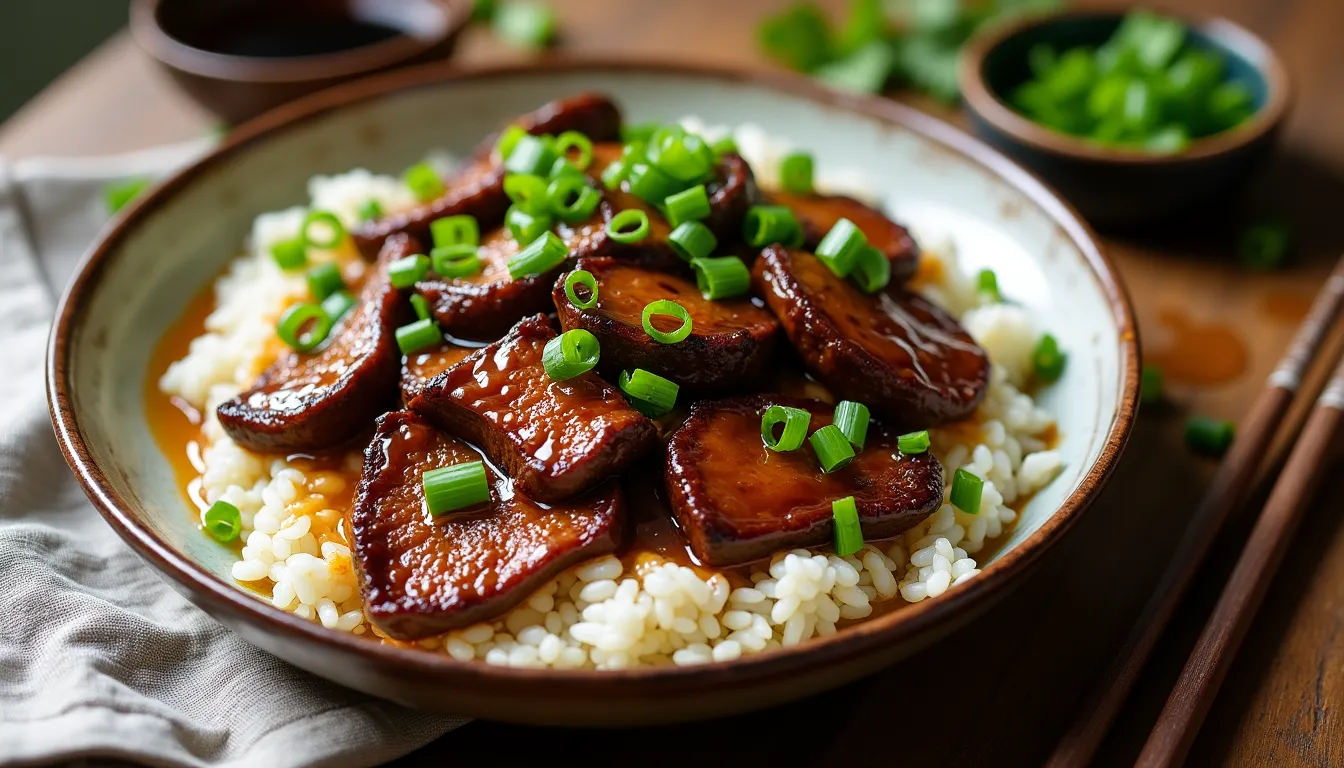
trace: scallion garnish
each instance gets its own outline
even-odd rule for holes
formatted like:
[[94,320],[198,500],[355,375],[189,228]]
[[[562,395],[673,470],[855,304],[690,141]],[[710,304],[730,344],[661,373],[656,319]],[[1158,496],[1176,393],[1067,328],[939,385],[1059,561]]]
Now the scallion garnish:
[[550,230],[554,222],[548,210],[538,214],[530,213],[515,205],[507,210],[505,218],[506,226],[517,243],[530,243]]
[[707,217],[711,211],[709,197],[704,184],[699,184],[669,196],[664,201],[664,209],[669,222],[674,228],[686,222],[698,221]]
[[964,468],[959,468],[955,471],[949,499],[953,506],[968,514],[977,515],[981,509],[984,480]]
[[1047,333],[1042,336],[1033,352],[1032,359],[1034,373],[1038,380],[1047,383],[1051,383],[1058,380],[1062,376],[1068,356],[1060,350],[1056,338]]
[[497,37],[513,46],[536,49],[544,48],[550,44],[556,34],[556,21],[554,12],[551,7],[543,3],[515,1],[501,4],[497,7],[492,20],[492,29]]
[[[593,146],[591,140],[585,135],[577,131],[566,131],[559,134],[556,138],[554,144],[557,154],[563,158],[567,158],[570,164],[578,170],[585,170],[591,164],[593,156]],[[574,155],[570,156],[571,151]]]
[[845,557],[855,554],[863,548],[864,542],[857,509],[856,502],[852,495],[844,498],[833,501],[832,506],[834,525],[834,545],[836,556]]
[[423,279],[430,267],[430,259],[422,254],[413,254],[391,261],[388,266],[388,274],[389,280],[393,287],[399,289],[408,289]]
[[681,190],[684,184],[650,163],[632,160],[629,164],[626,177],[629,192],[650,205],[659,205],[669,196]]
[[1193,416],[1187,422],[1184,435],[1187,446],[1195,453],[1214,458],[1221,457],[1231,445],[1235,436],[1235,426],[1231,421],[1213,419],[1201,416]]
[[860,251],[852,272],[850,276],[862,291],[869,293],[875,293],[883,289],[889,284],[891,275],[891,263],[884,253],[870,245],[866,245]]
[[[564,282],[564,290],[570,303],[581,311],[597,306],[599,292],[598,285],[594,276],[586,270],[574,270],[567,275]],[[587,287],[589,294],[589,298],[585,300],[579,297],[577,290],[579,285]]]
[[[807,410],[779,405],[772,405],[763,413],[761,425],[761,438],[766,447],[777,452],[784,452],[796,450],[802,445],[807,436],[807,431],[812,414]],[[783,427],[778,438],[774,437],[774,428],[782,423]]]
[[621,244],[631,244],[641,241],[650,233],[650,221],[645,211],[636,208],[621,211],[616,214],[607,222],[606,230],[611,239]]
[[697,259],[707,257],[717,246],[717,239],[709,228],[699,221],[690,221],[681,224],[671,231],[668,237],[668,244],[679,257],[689,262],[693,262]]
[[437,219],[431,222],[430,227],[432,242],[435,247],[459,245],[478,245],[480,239],[479,226],[475,217],[470,215],[454,215]]
[[300,268],[307,264],[307,245],[303,238],[301,236],[273,243],[270,249],[271,256],[276,264],[283,270],[292,270]]
[[921,454],[927,452],[931,444],[930,436],[927,430],[904,434],[898,437],[898,448],[901,453],[909,455]]
[[434,168],[427,163],[421,162],[410,167],[403,174],[403,181],[419,202],[427,202],[434,199],[443,194],[445,187],[443,182]]
[[431,318],[431,308],[428,301],[423,295],[417,294],[413,294],[410,298],[410,302],[414,309],[418,319],[423,320]]
[[743,218],[743,237],[749,245],[755,248],[761,248],[774,243],[779,243],[788,247],[796,247],[802,243],[803,237],[802,230],[792,210],[785,206],[751,206]]
[[992,303],[998,303],[1002,301],[996,274],[992,269],[985,268],[978,271],[976,280],[978,292],[989,299]]
[[504,162],[504,168],[511,174],[533,175],[538,176],[548,173],[557,156],[552,139],[544,136],[536,136],[525,133],[516,139]]
[[144,191],[152,181],[148,178],[138,177],[109,183],[103,189],[104,200],[109,213],[114,214],[118,212]]
[[562,176],[551,181],[546,190],[546,194],[551,211],[563,221],[570,223],[582,222],[593,215],[602,199],[600,193],[589,185],[587,178],[581,174],[572,176]]
[[721,157],[725,154],[732,153],[738,153],[738,148],[732,136],[726,136],[710,144],[711,148],[717,157]]
[[[684,306],[674,301],[661,299],[649,303],[645,307],[642,314],[642,324],[645,331],[654,340],[664,344],[671,344],[681,342],[691,334],[693,324],[689,313]],[[666,332],[658,329],[652,324],[653,317],[659,315],[677,318],[681,321],[681,325],[672,331]]]
[[503,183],[503,188],[505,193],[513,203],[515,207],[532,214],[536,215],[547,214],[550,210],[550,200],[547,194],[547,180],[541,176],[525,173],[511,173],[506,176]]
[[1141,371],[1140,392],[1140,402],[1144,405],[1152,405],[1160,402],[1163,396],[1164,377],[1161,369],[1157,365],[1144,364]]
[[824,472],[829,473],[842,469],[850,463],[855,455],[854,449],[845,434],[834,423],[820,428],[812,433],[809,440]]
[[411,355],[428,348],[438,345],[443,339],[442,334],[436,323],[431,318],[425,318],[397,328],[395,332],[395,338],[402,355]]
[[435,247],[431,252],[430,259],[433,270],[443,278],[462,278],[469,277],[478,273],[482,267],[479,255],[479,246],[466,244],[459,244]]
[[659,123],[653,122],[631,125],[623,125],[620,130],[621,140],[623,144],[629,144],[637,142],[647,143],[661,126]]
[[432,517],[485,503],[491,499],[487,471],[482,461],[471,461],[427,471],[422,474],[422,486],[427,507]]
[[813,194],[814,190],[814,183],[813,179],[814,167],[812,155],[804,152],[794,152],[787,155],[781,160],[779,170],[781,188],[786,192],[803,195]]
[[596,337],[587,330],[575,328],[567,331],[547,342],[543,349],[542,361],[544,370],[553,380],[560,381],[566,380],[590,371],[596,366],[600,356],[600,346]]
[[696,274],[697,286],[705,298],[711,300],[720,300],[733,298],[747,294],[750,284],[750,272],[740,258],[735,256],[712,258],[704,257],[694,259],[691,264]]
[[860,229],[849,219],[840,218],[823,238],[816,249],[816,256],[837,276],[848,277],[853,271],[864,249],[868,244],[866,238]]
[[324,299],[321,304],[321,308],[331,320],[333,326],[351,309],[355,306],[356,301],[352,295],[344,290],[338,290]]
[[308,212],[304,220],[301,230],[302,236],[308,245],[326,250],[333,249],[339,246],[345,235],[345,231],[339,219],[332,213],[326,211],[314,210]]
[[626,179],[629,169],[629,162],[626,158],[622,157],[610,163],[601,173],[600,178],[604,186],[609,190],[614,190],[620,187],[621,183]]
[[300,303],[290,306],[281,316],[277,323],[277,335],[290,347],[301,352],[310,352],[318,346],[327,338],[334,324],[333,320],[320,305],[308,303]]
[[502,130],[496,142],[495,148],[501,159],[507,159],[518,142],[522,137],[528,135],[528,132],[522,127],[515,125],[510,125]]
[[862,450],[865,442],[870,419],[870,411],[864,404],[852,401],[844,400],[836,405],[833,417],[834,423],[846,437],[856,450]]
[[361,221],[370,221],[379,218],[384,214],[384,210],[381,204],[375,199],[372,198],[363,202],[356,213]]
[[632,372],[623,371],[618,378],[618,386],[626,395],[632,407],[650,418],[656,418],[670,412],[675,404],[679,388],[676,383],[643,369],[636,369]]
[[528,245],[508,261],[507,266],[511,279],[518,280],[529,276],[545,274],[561,265],[568,255],[568,249],[564,242],[552,232],[546,232]]
[[649,139],[645,152],[648,161],[670,177],[686,184],[692,184],[706,177],[712,169],[714,160],[712,152],[701,137],[675,125],[665,125],[656,130]]
[[242,528],[241,514],[239,509],[234,505],[224,500],[217,500],[205,512],[202,518],[203,527],[210,536],[221,543],[228,543],[238,538]]
[[1288,255],[1291,243],[1291,234],[1286,224],[1278,219],[1267,219],[1250,224],[1239,236],[1237,251],[1240,263],[1248,268],[1261,271],[1271,271],[1282,266]]
[[338,265],[334,263],[326,263],[309,269],[306,276],[306,281],[313,296],[320,301],[325,299],[332,294],[345,287],[341,271]]

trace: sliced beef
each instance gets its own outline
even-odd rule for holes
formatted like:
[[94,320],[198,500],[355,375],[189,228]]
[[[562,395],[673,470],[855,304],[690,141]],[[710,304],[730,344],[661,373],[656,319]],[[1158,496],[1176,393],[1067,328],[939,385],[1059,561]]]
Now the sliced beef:
[[[501,221],[510,203],[502,187],[504,172],[501,159],[495,149],[497,134],[486,138],[462,168],[445,182],[445,191],[442,196],[408,211],[388,215],[362,225],[353,234],[356,244],[365,255],[376,254],[384,239],[395,232],[409,233],[424,241],[429,241],[429,224],[442,217],[462,214],[475,216],[483,227],[493,226]],[[595,142],[619,140],[621,117],[619,110],[607,96],[594,93],[582,93],[572,97],[551,102],[511,122],[535,135],[556,134],[570,130],[580,131]]]
[[368,616],[384,633],[401,640],[416,640],[498,617],[518,604],[563,569],[584,560],[614,551],[620,539],[623,519],[623,499],[617,483],[610,483],[563,504],[541,505],[515,490],[507,479],[487,468],[492,486],[490,503],[433,518],[425,510],[421,475],[426,471],[483,458],[474,448],[439,431],[414,413],[401,411],[383,415],[366,455],[349,522],[354,554]]
[[[583,260],[577,265],[593,274],[598,284],[598,304],[592,308],[580,311],[566,297],[562,276],[556,283],[552,295],[563,329],[582,328],[594,333],[601,345],[600,365],[610,378],[625,370],[643,368],[674,381],[691,392],[702,393],[741,389],[756,382],[771,358],[780,326],[772,314],[746,298],[717,301],[704,300],[694,281],[668,273],[646,270],[628,261],[610,258]],[[647,304],[658,299],[672,299],[687,309],[692,320],[692,334],[676,344],[663,344],[651,339],[642,326],[642,311]],[[680,324],[669,317],[655,317],[652,323],[661,330],[673,330]]]
[[869,243],[883,253],[891,262],[891,280],[902,284],[918,270],[919,250],[906,228],[889,219],[882,211],[847,196],[814,194],[804,195],[776,192],[770,195],[774,203],[787,206],[793,210],[804,230],[804,247],[811,251],[840,219],[848,219],[865,235]]
[[652,448],[657,439],[656,428],[648,418],[629,407],[619,391],[592,372],[562,381],[552,380],[541,364],[544,345],[557,335],[545,317],[540,315],[521,320],[503,339],[479,350],[428,383],[409,406],[456,436],[482,447],[494,462],[505,469],[522,490],[539,502],[565,499],[588,490],[618,472]]
[[833,274],[823,263],[810,253],[773,246],[764,249],[753,270],[755,284],[809,370],[837,395],[866,404],[874,412],[886,416],[893,424],[913,428],[923,428],[969,417],[986,394],[990,369],[987,355],[948,313],[922,298],[895,286],[874,294],[863,293],[850,282]]
[[777,452],[764,447],[760,431],[763,412],[774,403],[811,411],[810,432],[831,423],[833,408],[821,401],[770,394],[697,403],[684,425],[671,438],[665,463],[669,500],[678,523],[698,559],[712,566],[728,566],[764,558],[779,550],[820,545],[834,540],[832,501],[853,495],[866,540],[892,537],[912,527],[937,510],[943,500],[942,467],[933,454],[904,455],[896,448],[896,435],[876,423],[870,424],[865,447],[847,467],[826,475],[807,443],[795,451]]
[[402,402],[407,404],[418,395],[428,381],[464,359],[483,345],[469,346],[446,339],[442,345],[408,356],[403,356],[400,382]]
[[394,334],[397,327],[413,319],[412,307],[388,281],[387,268],[390,261],[419,251],[419,244],[413,237],[399,235],[389,239],[360,291],[358,302],[330,332],[328,344],[315,353],[286,353],[262,374],[255,386],[219,406],[216,413],[225,432],[237,443],[254,451],[305,451],[327,449],[360,435],[395,400],[400,356]]

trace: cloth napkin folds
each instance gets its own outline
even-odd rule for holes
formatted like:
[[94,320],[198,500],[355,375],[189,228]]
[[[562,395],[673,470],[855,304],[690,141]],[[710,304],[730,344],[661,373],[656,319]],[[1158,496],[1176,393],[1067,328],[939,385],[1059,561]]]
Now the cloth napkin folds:
[[324,681],[252,647],[175,593],[115,535],[85,498],[61,457],[48,415],[44,384],[45,347],[57,296],[108,217],[102,191],[108,181],[133,176],[161,176],[201,154],[210,143],[201,140],[112,158],[0,160],[0,589],[0,764],[43,764],[90,757],[122,759],[157,766],[368,766],[408,753],[466,721],[406,709]]

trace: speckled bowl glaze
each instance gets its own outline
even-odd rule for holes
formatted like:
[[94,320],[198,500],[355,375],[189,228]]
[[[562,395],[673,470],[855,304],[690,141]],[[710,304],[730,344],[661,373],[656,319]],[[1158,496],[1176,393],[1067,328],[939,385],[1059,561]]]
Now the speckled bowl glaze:
[[[321,93],[243,127],[215,152],[180,173],[123,213],[94,246],[63,299],[50,345],[48,376],[51,412],[66,458],[94,504],[123,538],[185,595],[255,645],[319,675],[408,705],[500,719],[538,723],[599,724],[666,722],[733,713],[801,697],[858,678],[921,648],[968,621],[1005,593],[1084,512],[1114,467],[1132,425],[1137,394],[1138,352],[1130,306],[1118,277],[1083,222],[1041,183],[983,145],[942,123],[891,102],[831,94],[803,81],[683,66],[608,60],[447,74],[439,68],[399,73]],[[446,655],[396,648],[301,620],[238,588],[228,575],[233,554],[202,535],[146,425],[142,396],[151,348],[190,300],[234,256],[255,215],[302,201],[307,178],[359,166],[395,173],[436,146],[463,152],[501,121],[550,99],[587,88],[611,93],[634,121],[665,120],[695,113],[711,123],[757,122],[786,140],[814,150],[818,164],[864,168],[897,215],[918,228],[952,235],[968,268],[993,265],[1005,294],[1027,306],[1071,354],[1064,380],[1044,393],[1043,402],[1059,417],[1066,470],[1028,504],[1007,543],[980,575],[937,599],[922,602],[799,647],[709,666],[600,672],[511,669],[455,661]]]

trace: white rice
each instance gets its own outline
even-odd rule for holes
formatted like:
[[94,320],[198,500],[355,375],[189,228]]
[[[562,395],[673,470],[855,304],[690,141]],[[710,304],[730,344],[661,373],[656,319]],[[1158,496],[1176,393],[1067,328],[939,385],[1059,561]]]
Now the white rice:
[[[570,668],[710,663],[795,644],[836,632],[842,622],[869,617],[878,602],[935,598],[979,573],[977,555],[1003,535],[1017,518],[1012,505],[1042,488],[1061,470],[1063,458],[1042,441],[1054,421],[1017,387],[1030,379],[1030,355],[1039,335],[1028,312],[1013,306],[985,302],[958,268],[955,249],[927,244],[925,250],[943,261],[943,281],[925,288],[925,293],[959,317],[994,360],[989,390],[973,424],[932,431],[933,449],[944,465],[948,489],[953,471],[961,467],[985,480],[980,514],[970,516],[948,504],[899,537],[841,559],[824,547],[780,553],[750,570],[750,583],[733,586],[725,574],[697,570],[644,555],[631,567],[610,555],[570,569],[502,618],[418,643],[456,658],[510,666]],[[326,502],[348,489],[339,472],[304,472],[281,459],[261,459],[231,442],[214,417],[214,406],[245,388],[276,353],[273,325],[278,312],[307,291],[302,277],[281,272],[268,254],[272,243],[297,235],[305,209],[296,208],[257,217],[248,249],[215,284],[215,308],[186,357],[172,364],[160,381],[161,391],[184,399],[204,412],[201,494],[207,504],[224,498],[242,511],[244,548],[233,568],[233,578],[266,594],[275,606],[337,630],[365,633],[368,627],[340,511]],[[314,178],[309,187],[312,207],[333,211],[348,225],[355,224],[357,207],[372,196],[387,210],[404,209],[414,201],[398,180],[358,170],[340,176]],[[736,129],[734,139],[766,187],[773,183],[784,147],[753,125]],[[859,171],[819,169],[818,187],[872,200]],[[727,132],[689,119],[683,122],[712,139]],[[361,457],[351,454],[348,467],[357,473]],[[315,259],[342,258],[342,254],[316,254]]]

